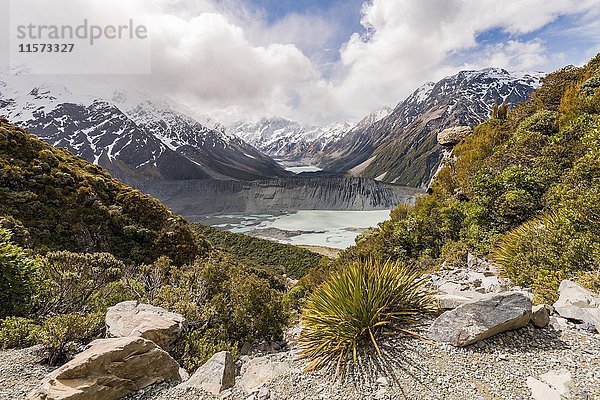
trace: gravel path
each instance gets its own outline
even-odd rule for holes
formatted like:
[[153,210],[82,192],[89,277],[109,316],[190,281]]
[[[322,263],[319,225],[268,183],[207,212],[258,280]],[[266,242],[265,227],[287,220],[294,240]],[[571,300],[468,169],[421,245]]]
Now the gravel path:
[[[600,400],[600,335],[574,329],[558,332],[550,328],[536,329],[529,325],[516,331],[503,333],[467,348],[456,348],[446,345],[433,345],[415,339],[388,345],[389,354],[396,361],[392,363],[400,385],[375,375],[369,382],[356,386],[350,383],[342,384],[332,384],[330,378],[321,373],[302,373],[304,361],[297,358],[293,352],[276,353],[268,357],[274,361],[285,361],[290,363],[291,369],[289,373],[268,384],[269,399],[309,400],[314,399],[352,400],[359,399],[396,399],[405,397],[412,399],[530,399],[530,392],[526,385],[527,377],[532,376],[536,378],[550,370],[565,368],[571,372],[573,380],[572,399]],[[23,399],[51,369],[39,364],[40,358],[36,348],[0,351],[0,399],[14,400]],[[182,391],[173,384],[163,383],[130,395],[128,400],[191,400],[216,398],[196,390]],[[249,395],[236,386],[222,394],[220,398],[247,399]],[[410,378],[400,370],[398,360],[404,360],[403,365],[412,365],[408,370],[415,376]]]
[[41,358],[39,345],[21,350],[12,350],[0,351],[0,399],[5,400],[11,400],[24,399],[29,392],[36,387],[46,374],[50,372],[52,368],[40,364]]
[[[268,384],[269,399],[309,400],[316,399],[351,400],[360,399],[442,399],[447,400],[482,399],[530,399],[530,392],[526,384],[527,377],[531,376],[536,378],[550,370],[569,369],[573,380],[572,399],[600,400],[600,335],[574,329],[557,332],[551,328],[535,329],[530,325],[519,330],[500,334],[470,347],[461,349],[445,345],[433,345],[415,340],[396,345],[396,360],[402,359],[397,354],[403,354],[405,362],[415,367],[409,369],[415,378],[410,378],[395,367],[400,386],[389,379],[378,379],[376,375],[369,383],[358,386],[351,384],[332,384],[329,378],[319,373],[302,373],[304,362],[288,352],[271,355],[273,361],[288,361],[292,367],[291,372]],[[184,391],[166,383],[132,395],[129,400],[175,400],[210,399],[217,398],[194,390]],[[236,386],[223,394],[220,398],[239,399],[260,399],[260,397],[252,397]],[[402,346],[407,348],[399,353]]]

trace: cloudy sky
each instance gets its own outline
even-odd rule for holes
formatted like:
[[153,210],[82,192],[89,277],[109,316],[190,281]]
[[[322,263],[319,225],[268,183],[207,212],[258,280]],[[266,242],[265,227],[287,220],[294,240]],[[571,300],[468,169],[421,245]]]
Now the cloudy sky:
[[[600,0],[375,0],[364,3],[360,0],[104,0],[84,9],[88,19],[97,14],[134,17],[150,26],[152,45],[152,75],[127,77],[148,90],[168,95],[203,113],[226,122],[277,115],[314,123],[355,120],[386,105],[394,105],[424,82],[438,79],[463,69],[476,69],[491,66],[523,71],[550,71],[567,64],[581,64],[600,51]],[[6,30],[0,46],[5,52],[10,43]],[[41,6],[60,2],[40,1],[39,13],[47,13]],[[68,0],[72,3],[92,3],[88,0]],[[74,12],[70,8],[59,13]]]

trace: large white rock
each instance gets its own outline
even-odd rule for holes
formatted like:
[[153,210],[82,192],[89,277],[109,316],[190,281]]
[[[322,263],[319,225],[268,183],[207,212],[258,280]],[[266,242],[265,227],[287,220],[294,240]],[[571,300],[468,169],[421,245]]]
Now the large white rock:
[[563,280],[559,287],[559,299],[555,302],[553,306],[555,310],[561,317],[586,323],[594,327],[600,333],[600,296],[594,295],[593,293],[572,281],[568,280]]
[[458,295],[451,294],[447,294],[437,294],[433,296],[437,304],[438,308],[442,310],[446,310],[453,309],[459,306],[468,303],[474,300],[471,298]]
[[241,388],[248,393],[250,393],[274,380],[279,377],[288,373],[291,369],[289,363],[285,361],[273,361],[268,358],[268,355],[263,357],[259,357],[249,360],[242,368],[242,373],[238,383]]
[[504,292],[506,293],[484,295],[479,299],[462,305],[452,310],[445,312],[437,318],[431,326],[429,332],[429,337],[434,340],[460,347],[466,346],[505,331],[519,328],[527,324],[531,317],[531,301],[527,295],[521,292]]
[[456,127],[447,128],[437,134],[437,140],[440,145],[445,146],[454,146],[462,141],[473,132],[473,128],[466,126],[458,126]]
[[27,398],[31,400],[117,400],[130,393],[159,382],[180,380],[178,364],[171,356],[151,341],[138,337],[99,339],[91,343],[87,349],[80,353],[72,360],[52,372],[44,378],[40,387],[32,392]]
[[182,315],[164,310],[163,308],[154,306],[147,304],[139,304],[135,301],[126,301],[109,308],[106,315],[107,336],[112,337],[121,337],[136,336],[145,338],[152,341],[168,352],[171,345],[187,327],[187,321]]
[[223,391],[233,386],[235,382],[235,364],[231,353],[227,351],[223,351],[215,354],[203,365],[185,382],[179,386],[183,388],[190,387],[201,389],[214,395],[218,395]]

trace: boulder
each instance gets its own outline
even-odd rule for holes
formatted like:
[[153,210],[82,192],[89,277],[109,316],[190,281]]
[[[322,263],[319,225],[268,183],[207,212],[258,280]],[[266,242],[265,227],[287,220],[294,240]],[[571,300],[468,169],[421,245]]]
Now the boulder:
[[527,295],[521,292],[504,292],[506,293],[484,295],[479,299],[462,305],[452,310],[445,312],[438,317],[431,326],[429,332],[429,337],[435,341],[447,343],[459,347],[467,346],[499,333],[509,330],[520,328],[528,323],[531,317],[531,302]]
[[218,395],[223,391],[233,386],[235,382],[235,364],[231,353],[227,351],[223,351],[215,354],[192,375],[188,380],[179,386],[183,388],[191,387],[203,390],[214,395]]
[[568,319],[573,320],[594,326],[597,331],[600,332],[600,296],[594,295],[593,293],[572,281],[568,280],[563,280],[559,287],[559,298],[553,305],[556,312],[562,317]]
[[532,312],[531,321],[534,326],[538,328],[544,328],[549,324],[550,320],[550,316],[552,312],[552,307],[543,303],[542,305],[537,305],[532,308]]
[[291,369],[289,363],[284,361],[271,361],[267,355],[263,357],[258,357],[250,360],[242,367],[241,376],[237,384],[249,394],[279,377],[288,373]]
[[172,344],[187,327],[187,321],[182,315],[164,310],[163,308],[154,306],[147,304],[139,304],[135,301],[126,301],[109,308],[106,315],[107,337],[119,337],[138,336],[152,341],[168,352]]
[[468,126],[459,126],[455,127],[447,128],[437,134],[437,140],[440,145],[445,146],[453,146],[463,141],[468,136],[473,132],[472,128]]
[[474,299],[458,295],[450,294],[443,294],[438,294],[433,296],[437,303],[438,308],[442,310],[446,310],[453,309],[459,306],[472,301]]
[[128,394],[159,382],[180,380],[178,364],[171,356],[151,341],[138,337],[99,339],[92,342],[87,349],[77,355],[70,361],[52,372],[44,378],[40,387],[32,392],[27,398],[31,400],[114,400],[122,398]]

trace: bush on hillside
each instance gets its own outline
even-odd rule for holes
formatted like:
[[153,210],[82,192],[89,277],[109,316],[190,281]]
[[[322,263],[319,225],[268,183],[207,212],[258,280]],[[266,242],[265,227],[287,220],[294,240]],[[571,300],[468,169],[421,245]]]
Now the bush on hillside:
[[102,336],[104,329],[104,314],[100,313],[91,314],[73,313],[49,317],[43,323],[37,335],[37,342],[43,345],[45,349],[47,357],[47,361],[49,365],[58,365],[70,359],[77,349],[93,340]]
[[54,148],[25,130],[1,121],[0,126],[0,216],[16,219],[27,229],[31,246],[42,252],[61,250],[77,252],[109,252],[119,259],[133,263],[150,263],[160,256],[168,256],[176,265],[182,265],[207,252],[206,242],[199,240],[182,218],[174,216],[171,211],[158,201],[116,180],[100,167],[92,164],[62,149]]
[[21,315],[30,311],[34,306],[40,285],[40,266],[38,260],[30,256],[20,247],[14,244],[11,240],[11,234],[8,230],[0,228],[0,319],[12,315]]
[[308,273],[310,269],[318,265],[323,256],[299,247],[258,238],[242,234],[227,232],[215,228],[193,223],[193,228],[209,240],[215,246],[229,253],[245,263],[249,263],[258,266],[262,269],[266,269],[269,273],[280,275],[284,274],[293,279],[299,279]]
[[8,317],[0,321],[0,349],[19,348],[25,348],[33,345],[37,343],[37,339],[40,327],[31,320],[23,317]]
[[217,352],[226,351],[231,352],[234,359],[238,357],[238,343],[230,343],[217,339],[210,330],[205,332],[198,330],[185,333],[178,342],[178,348],[174,350],[181,362],[182,367],[192,373],[206,362],[211,357]]
[[557,291],[561,281],[565,279],[571,279],[587,271],[594,270],[600,263],[600,244],[595,236],[589,230],[575,224],[571,220],[560,215],[550,214],[529,221],[504,236],[498,245],[492,252],[491,256],[494,262],[499,265],[504,273],[518,285],[530,287],[534,289],[537,301],[551,303],[557,300]]
[[90,299],[94,296],[106,296],[108,285],[120,280],[125,268],[124,264],[109,253],[100,253],[80,254],[64,251],[48,253],[45,258],[44,271],[49,295],[42,307],[42,314],[56,313],[65,314],[76,312],[90,312]]

